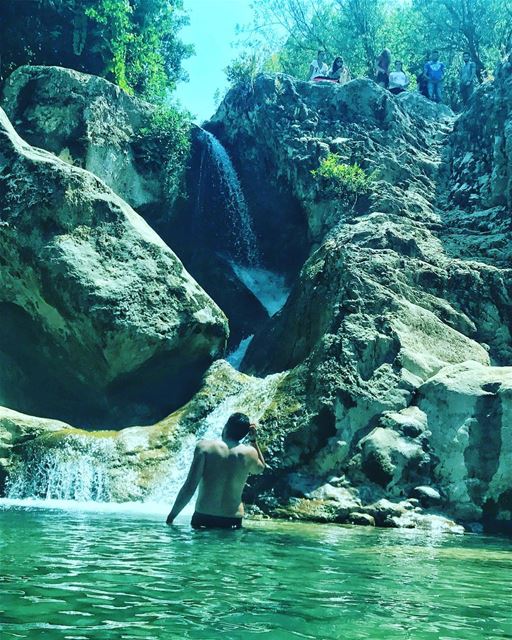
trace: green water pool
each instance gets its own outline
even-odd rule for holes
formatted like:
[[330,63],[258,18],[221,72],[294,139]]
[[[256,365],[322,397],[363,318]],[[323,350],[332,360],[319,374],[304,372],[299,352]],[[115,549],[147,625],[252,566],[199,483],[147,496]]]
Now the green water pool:
[[512,637],[512,549],[511,540],[473,535],[461,536],[391,530],[269,522],[249,522],[245,530],[230,532],[197,532],[190,529],[185,518],[176,527],[165,527],[160,515],[114,512],[72,511],[0,506],[0,639],[74,640],[175,639],[322,639],[492,640]]

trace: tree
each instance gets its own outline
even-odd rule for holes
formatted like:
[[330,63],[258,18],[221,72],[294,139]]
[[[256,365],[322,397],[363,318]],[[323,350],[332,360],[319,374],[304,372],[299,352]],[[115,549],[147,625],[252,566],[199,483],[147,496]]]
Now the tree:
[[254,25],[245,32],[248,37],[246,42],[249,47],[261,46],[262,41],[271,48],[280,37],[279,50],[280,70],[306,78],[309,62],[318,49],[325,49],[331,59],[341,54],[354,74],[372,75],[376,57],[382,48],[390,45],[383,35],[390,35],[386,28],[391,16],[402,9],[402,2],[398,0],[324,0],[320,2],[313,0],[259,0],[252,5],[256,16]]
[[478,79],[482,82],[484,78],[484,70],[495,65],[499,57],[501,48],[505,43],[512,28],[512,7],[509,0],[413,0],[413,9],[421,18],[419,35],[425,43],[426,35],[431,41],[431,45],[443,50],[450,61],[463,50],[467,50],[476,64]]
[[161,102],[168,92],[173,90],[177,81],[183,77],[182,60],[192,54],[192,48],[182,43],[178,36],[179,29],[187,22],[182,0],[18,0],[18,2],[0,2],[0,21],[2,25],[2,38],[0,42],[0,72],[3,79],[17,67],[24,64],[58,65],[102,76],[118,84],[129,93],[137,93],[152,101]]
[[476,62],[479,79],[483,81],[484,69],[492,69],[500,57],[500,51],[512,33],[512,6],[509,0],[325,0],[258,0],[253,3],[256,18],[253,26],[246,31],[248,48],[261,47],[262,42],[277,55],[276,70],[306,78],[309,61],[318,48],[325,49],[330,57],[342,54],[354,75],[372,75],[376,55],[385,47],[391,49],[394,59],[401,59],[410,71],[419,72],[429,51],[436,47],[442,51],[444,60],[451,66],[449,79],[454,92],[457,84],[455,62],[466,48]]

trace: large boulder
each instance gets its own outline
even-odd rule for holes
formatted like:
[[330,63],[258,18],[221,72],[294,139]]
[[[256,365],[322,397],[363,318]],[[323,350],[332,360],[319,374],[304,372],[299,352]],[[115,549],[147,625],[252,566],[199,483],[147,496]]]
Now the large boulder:
[[[265,166],[265,190],[288,190],[300,204],[308,225],[311,250],[284,308],[255,335],[242,364],[243,370],[256,375],[290,371],[274,403],[274,420],[263,426],[262,437],[274,462],[273,479],[261,478],[262,506],[271,505],[275,494],[293,498],[292,479],[298,471],[320,478],[345,475],[358,489],[363,505],[382,498],[399,500],[412,495],[416,487],[438,485],[443,504],[445,479],[437,475],[437,451],[428,434],[442,425],[416,404],[421,386],[445,368],[474,360],[484,371],[490,363],[507,364],[512,360],[511,322],[512,272],[500,264],[458,258],[446,238],[453,220],[447,207],[449,166],[446,150],[454,117],[448,109],[433,105],[417,94],[395,98],[369,80],[357,80],[342,86],[301,82],[284,75],[257,77],[253,87],[234,87],[216,114],[212,126],[232,153],[239,172],[250,166],[254,181],[261,179],[254,166]],[[331,152],[348,165],[357,162],[370,177],[369,194],[353,198],[341,197],[312,173]]]
[[19,411],[67,420],[82,426],[132,424],[161,417],[190,397],[211,361],[223,352],[227,334],[227,322],[222,312],[187,273],[179,260],[148,225],[98,178],[22,141],[4,113],[0,110],[0,318],[0,403]]
[[[230,322],[230,347],[239,343],[242,338],[250,335],[268,316],[263,307],[238,278],[223,256],[225,245],[214,242],[219,234],[231,235],[242,232],[226,213],[231,195],[222,193],[221,185],[226,176],[212,175],[220,170],[217,158],[205,159],[204,131],[195,125],[190,129],[191,149],[190,157],[179,160],[168,157],[166,137],[173,132],[165,129],[173,123],[165,120],[165,111],[126,93],[119,87],[102,78],[59,67],[43,66],[21,66],[4,83],[1,104],[21,137],[34,146],[50,151],[69,163],[86,169],[100,178],[144,218],[183,261],[187,270],[224,311]],[[201,199],[205,210],[199,218],[196,209]]]
[[434,471],[437,482],[443,487],[449,507],[458,518],[467,521],[485,521],[504,526],[512,522],[512,367],[486,367],[474,362],[445,367],[419,388],[418,407],[427,415],[430,433],[429,443],[437,462]]
[[[346,163],[358,163],[367,173],[393,184],[430,180],[438,164],[429,154],[429,145],[437,130],[445,131],[451,121],[449,109],[432,108],[430,102],[418,96],[415,101],[423,103],[425,118],[414,112],[414,107],[407,98],[399,100],[370,80],[358,79],[344,85],[302,82],[284,74],[259,76],[251,87],[240,85],[231,90],[208,125],[230,151],[245,190],[254,203],[255,223],[264,241],[280,239],[293,249],[298,241],[294,238],[306,222],[309,244],[317,247],[343,214],[335,198],[329,197],[324,186],[310,174],[329,153],[336,153]],[[402,205],[401,215],[435,220],[419,192],[408,208]],[[379,195],[381,199],[390,197],[385,184]],[[287,195],[288,201],[283,208],[283,193]],[[270,210],[267,201],[274,201],[274,206]]]
[[43,66],[22,66],[12,73],[4,84],[1,104],[19,134],[31,145],[45,149],[74,165],[87,169],[99,177],[121,197],[146,218],[155,220],[162,216],[175,194],[165,194],[165,157],[148,157],[143,148],[143,132],[149,129],[155,107],[135,97],[130,96],[117,86],[102,78],[59,67]]

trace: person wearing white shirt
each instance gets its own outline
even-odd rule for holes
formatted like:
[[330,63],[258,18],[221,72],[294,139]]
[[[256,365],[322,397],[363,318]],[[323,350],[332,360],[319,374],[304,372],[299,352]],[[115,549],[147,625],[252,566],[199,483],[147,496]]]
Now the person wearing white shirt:
[[389,74],[389,91],[396,95],[400,93],[404,92],[409,84],[409,79],[403,70],[403,65],[401,61],[395,61],[395,70]]
[[317,52],[317,58],[312,61],[310,65],[309,72],[309,81],[311,81],[318,77],[323,76],[328,76],[329,68],[325,61],[325,53],[322,49]]

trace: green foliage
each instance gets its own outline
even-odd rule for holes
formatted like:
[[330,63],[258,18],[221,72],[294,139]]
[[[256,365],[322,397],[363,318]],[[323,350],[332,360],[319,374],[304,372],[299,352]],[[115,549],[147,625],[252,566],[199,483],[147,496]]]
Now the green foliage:
[[267,51],[248,51],[244,52],[237,58],[231,62],[225,70],[226,76],[231,85],[244,84],[252,86],[256,77],[261,73],[270,72],[275,72],[280,70],[277,56],[273,56]]
[[233,61],[225,70],[227,79],[232,85],[243,83],[249,83],[251,85],[259,71],[257,56],[253,53],[245,53]]
[[161,167],[155,164],[155,158],[165,158],[165,191],[170,202],[180,193],[185,169],[190,150],[190,116],[168,106],[159,106],[152,112],[146,125],[140,128],[137,134],[136,148],[138,160],[150,168],[158,171]]
[[412,76],[420,75],[431,51],[438,48],[448,69],[445,87],[448,91],[448,100],[455,104],[458,94],[458,70],[463,50],[468,50],[476,63],[480,81],[484,79],[484,70],[492,71],[503,53],[503,48],[512,33],[512,5],[509,0],[324,0],[318,3],[307,0],[259,0],[253,4],[256,18],[252,27],[245,30],[247,51],[271,50],[277,63],[277,70],[304,79],[308,78],[309,65],[319,48],[326,51],[329,62],[339,55],[343,57],[353,76],[373,77],[375,58],[385,47],[390,49],[394,60],[400,59],[404,64],[404,70]]
[[323,187],[333,194],[341,198],[355,197],[366,194],[370,189],[371,179],[357,163],[349,164],[344,163],[339,155],[335,153],[329,153],[326,157],[321,160],[318,169],[311,171],[312,174],[316,179],[321,181]]
[[183,77],[182,60],[193,53],[191,47],[185,45],[178,39],[178,32],[187,21],[181,0],[39,0],[35,2],[0,2],[0,20],[2,24],[3,36],[0,42],[0,68],[2,79],[21,64],[38,64],[62,66],[102,76],[116,83],[129,93],[134,93],[154,102],[163,102],[178,80]]

